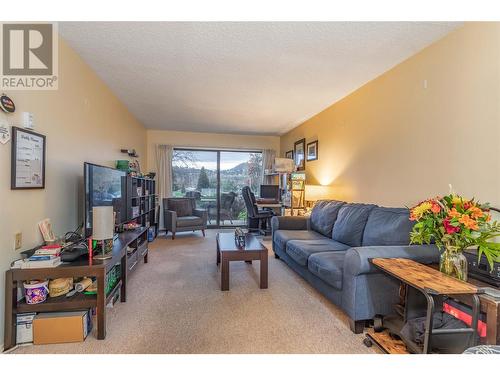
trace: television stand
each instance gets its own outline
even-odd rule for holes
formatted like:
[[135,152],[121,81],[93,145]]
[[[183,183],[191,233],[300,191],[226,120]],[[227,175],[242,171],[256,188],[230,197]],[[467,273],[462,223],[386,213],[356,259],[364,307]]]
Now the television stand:
[[[120,302],[126,302],[127,294],[127,281],[131,271],[135,269],[141,258],[147,263],[148,250],[147,227],[143,227],[121,233],[113,243],[112,258],[103,260],[89,259],[85,257],[70,263],[63,263],[57,267],[51,268],[25,269],[13,269],[6,271],[5,298],[5,312],[4,351],[16,346],[16,314],[20,313],[37,312],[71,311],[96,308],[97,332],[97,339],[102,340],[106,338],[106,305],[120,292]],[[63,277],[95,277],[97,281],[97,295],[88,295],[81,293],[77,293],[70,297],[63,296],[55,297],[48,297],[45,302],[37,304],[27,304],[23,298],[19,300],[17,292],[18,288],[26,280],[65,278]],[[106,295],[106,275],[118,263],[121,269],[121,277],[115,286]],[[131,254],[127,254],[127,246],[135,249]]]

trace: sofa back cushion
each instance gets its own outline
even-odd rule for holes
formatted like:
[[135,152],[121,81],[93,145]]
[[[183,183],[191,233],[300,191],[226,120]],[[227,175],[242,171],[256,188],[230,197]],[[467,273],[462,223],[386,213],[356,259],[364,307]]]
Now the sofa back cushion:
[[337,218],[338,213],[340,209],[345,203],[340,201],[332,200],[321,200],[317,201],[311,213],[310,218],[310,228],[315,231],[325,236],[330,238],[332,234],[332,229]]
[[365,246],[387,246],[408,245],[410,240],[409,235],[414,223],[409,220],[409,210],[405,208],[396,208],[376,207],[371,211],[366,224],[363,236],[362,245]]
[[344,204],[339,210],[337,219],[333,228],[332,235],[332,239],[350,246],[352,247],[361,246],[363,234],[367,220],[371,210],[377,206],[370,204],[349,203],[351,204]]

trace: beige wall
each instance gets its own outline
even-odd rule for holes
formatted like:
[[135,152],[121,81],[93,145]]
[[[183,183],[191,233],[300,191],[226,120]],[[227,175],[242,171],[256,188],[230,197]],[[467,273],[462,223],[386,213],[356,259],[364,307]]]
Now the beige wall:
[[[319,160],[306,163],[308,184],[333,185],[337,198],[349,200],[399,206],[412,204],[422,199],[447,192],[450,182],[458,193],[500,206],[500,23],[472,23],[460,28],[359,89],[281,137],[281,154],[293,148],[294,141],[305,137],[307,142],[319,139]],[[427,88],[423,87],[427,79]]]
[[[8,269],[11,261],[19,257],[19,251],[14,251],[14,233],[21,231],[23,236],[23,250],[30,248],[42,242],[36,223],[46,217],[51,218],[56,235],[62,235],[67,231],[75,229],[82,220],[80,198],[83,174],[83,162],[87,161],[112,166],[115,160],[123,157],[119,148],[136,148],[140,156],[146,153],[146,130],[128,111],[109,89],[65,42],[59,41],[59,89],[55,91],[18,91],[6,92],[16,103],[16,113],[8,116],[1,114],[12,125],[19,125],[21,121],[21,112],[28,111],[34,113],[35,131],[47,135],[46,174],[46,188],[42,190],[10,190],[10,157],[11,143],[0,145],[0,195],[1,199],[0,232],[0,274],[4,275],[4,271]],[[3,341],[4,289],[4,276],[0,280],[0,346]]]
[[158,144],[165,144],[180,147],[209,148],[220,148],[236,150],[251,150],[274,149],[279,153],[280,145],[280,138],[277,136],[265,136],[243,135],[208,133],[172,131],[147,130],[148,170],[156,170],[155,163],[155,146]]

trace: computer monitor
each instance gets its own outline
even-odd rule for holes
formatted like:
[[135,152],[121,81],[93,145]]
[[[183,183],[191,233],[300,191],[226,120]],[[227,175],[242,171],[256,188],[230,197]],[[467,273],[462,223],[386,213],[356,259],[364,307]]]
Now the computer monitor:
[[280,192],[279,185],[261,185],[260,188],[260,198],[270,199],[274,199],[279,202],[280,196]]

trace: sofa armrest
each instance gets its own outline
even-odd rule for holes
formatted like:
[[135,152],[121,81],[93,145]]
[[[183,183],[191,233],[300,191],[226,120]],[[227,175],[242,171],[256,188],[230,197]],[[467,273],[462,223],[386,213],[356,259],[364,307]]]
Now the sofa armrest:
[[382,272],[376,267],[368,260],[375,258],[403,258],[410,259],[423,264],[439,263],[439,249],[434,245],[409,245],[407,246],[375,246],[357,247],[349,249],[346,254],[344,262],[344,272],[352,276]]
[[273,216],[271,219],[271,225],[273,234],[277,229],[284,230],[305,230],[309,229],[309,218],[305,217],[297,216]]
[[165,230],[175,232],[176,228],[177,216],[177,212],[165,209],[164,210],[164,218]]

